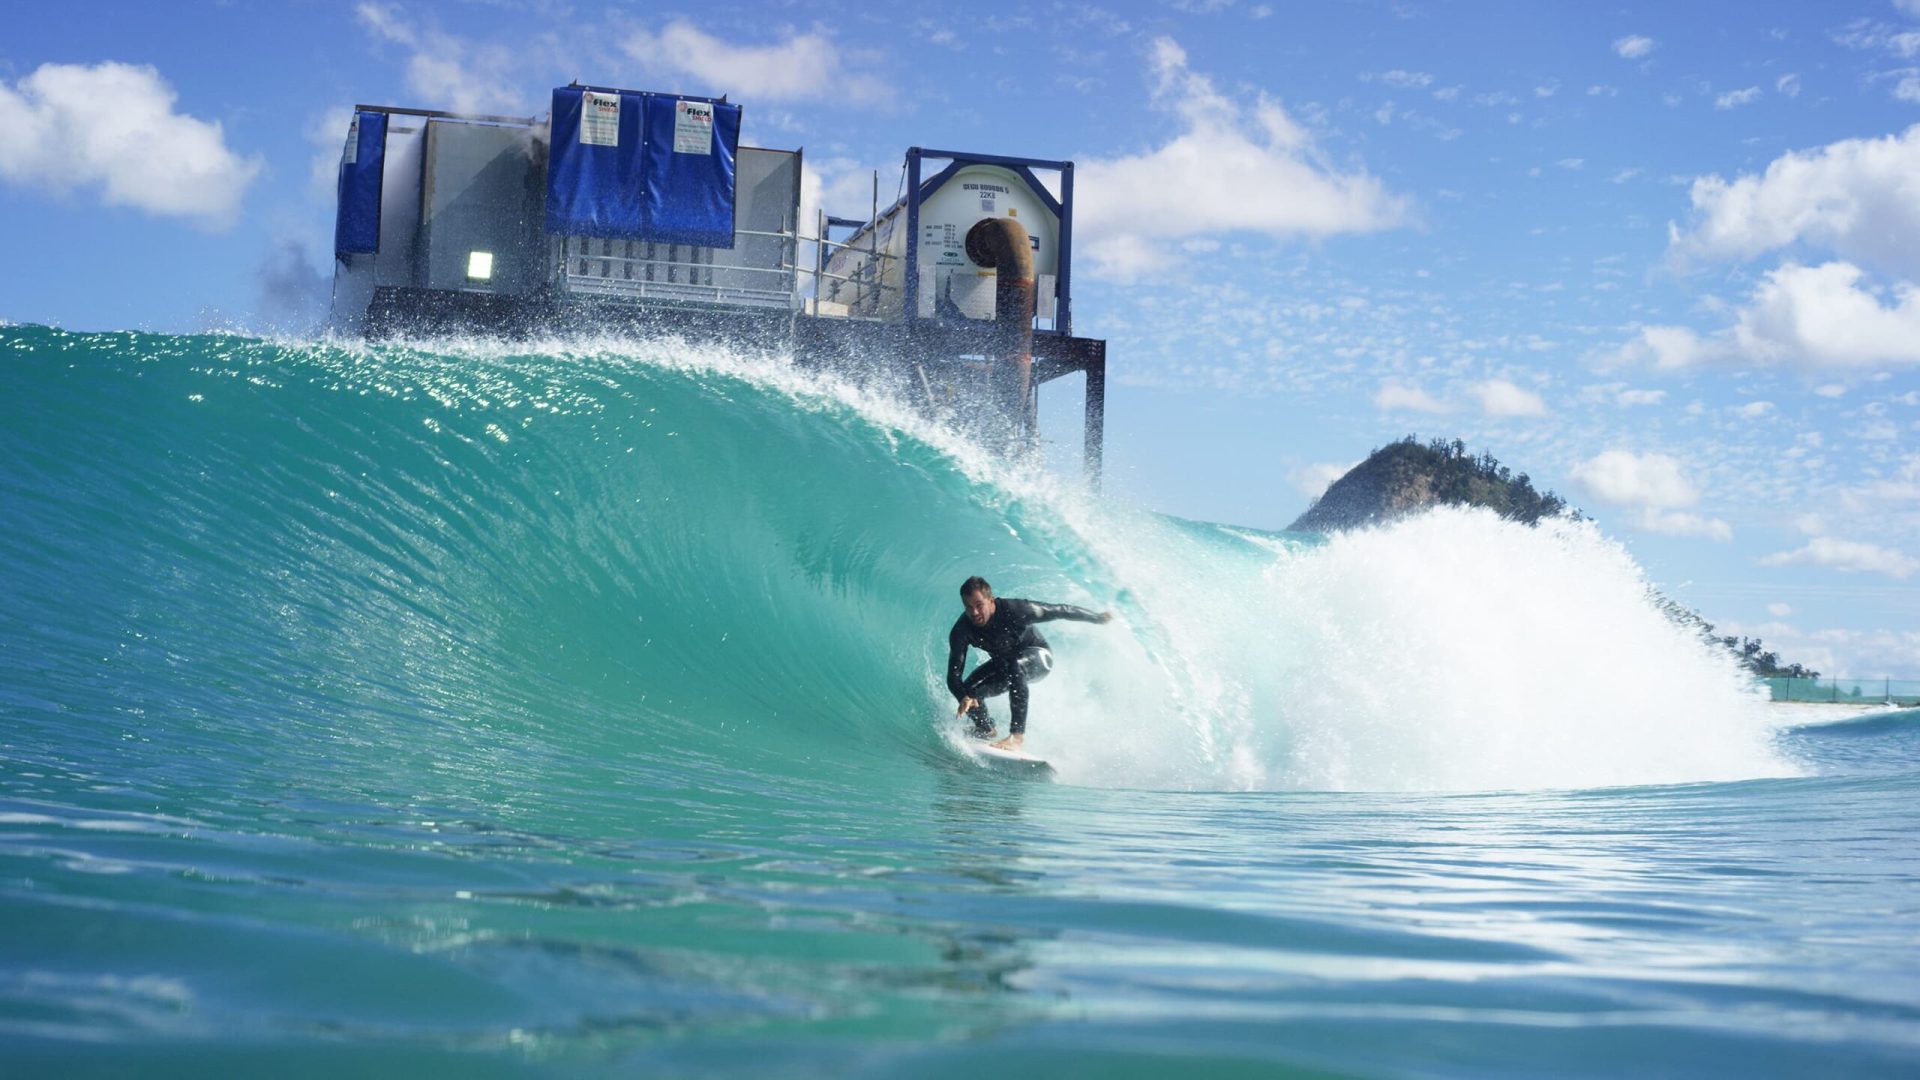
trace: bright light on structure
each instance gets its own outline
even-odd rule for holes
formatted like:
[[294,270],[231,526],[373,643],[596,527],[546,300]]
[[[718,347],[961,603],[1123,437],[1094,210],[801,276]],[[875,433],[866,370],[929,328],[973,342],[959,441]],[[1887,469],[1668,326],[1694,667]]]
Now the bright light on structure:
[[493,253],[482,251],[470,251],[467,272],[468,280],[481,282],[490,281],[493,268]]

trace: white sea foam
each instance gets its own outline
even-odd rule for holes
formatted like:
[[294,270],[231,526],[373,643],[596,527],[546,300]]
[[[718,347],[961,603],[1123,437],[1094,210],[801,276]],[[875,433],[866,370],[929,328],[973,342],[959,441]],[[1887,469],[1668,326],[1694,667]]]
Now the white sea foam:
[[1794,775],[1798,770],[1775,750],[1749,683],[1726,655],[1663,616],[1649,597],[1643,573],[1623,549],[1588,524],[1550,523],[1532,529],[1483,511],[1448,508],[1380,528],[1338,534],[1323,545],[1268,544],[1258,568],[1178,534],[1142,535],[1099,547],[1124,570],[1138,597],[1135,633],[1124,643],[1095,640],[1098,667],[1041,748],[1056,757],[1066,779],[1105,785],[1334,790],[1478,790],[1591,787]]
[[1441,509],[1385,527],[1338,534],[1323,544],[1284,541],[1221,526],[1210,532],[1086,496],[1073,483],[1012,466],[884,394],[794,367],[786,358],[676,341],[572,338],[505,344],[483,339],[421,343],[434,354],[513,365],[517,356],[642,364],[699,376],[735,378],[784,394],[803,410],[853,412],[883,439],[909,438],[934,448],[974,484],[980,504],[1004,517],[1020,542],[1057,563],[1059,597],[1117,610],[1115,626],[1062,628],[1055,637],[1062,668],[1037,692],[1029,747],[1053,760],[1069,784],[1213,790],[1482,790],[1590,787],[1793,775],[1798,769],[1776,751],[1750,684],[1724,654],[1664,617],[1650,599],[1644,574],[1623,548],[1587,524],[1518,525],[1482,511]]

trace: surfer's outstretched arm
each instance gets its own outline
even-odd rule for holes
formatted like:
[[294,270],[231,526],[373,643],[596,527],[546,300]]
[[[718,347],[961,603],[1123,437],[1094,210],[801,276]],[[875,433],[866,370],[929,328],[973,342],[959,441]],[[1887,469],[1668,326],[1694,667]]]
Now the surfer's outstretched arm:
[[1109,623],[1113,617],[1110,611],[1095,612],[1075,605],[1028,602],[1028,607],[1031,612],[1030,620],[1034,622],[1065,620],[1099,623]]

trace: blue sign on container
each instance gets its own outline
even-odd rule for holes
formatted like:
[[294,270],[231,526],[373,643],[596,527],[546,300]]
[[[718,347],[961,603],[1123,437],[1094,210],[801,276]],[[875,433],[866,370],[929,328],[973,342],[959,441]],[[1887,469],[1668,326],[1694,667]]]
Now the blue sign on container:
[[384,160],[388,115],[381,112],[360,111],[355,114],[338,174],[335,255],[376,253],[379,245]]

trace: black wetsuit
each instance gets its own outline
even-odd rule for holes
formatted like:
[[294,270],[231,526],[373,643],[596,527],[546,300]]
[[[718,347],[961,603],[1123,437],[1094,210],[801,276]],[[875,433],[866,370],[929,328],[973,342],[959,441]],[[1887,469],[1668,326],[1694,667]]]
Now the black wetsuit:
[[[1033,624],[1057,619],[1102,622],[1101,614],[1070,605],[1044,604],[1018,598],[996,598],[996,610],[985,626],[976,626],[964,613],[950,630],[947,685],[958,701],[973,697],[977,703],[968,713],[977,735],[992,731],[992,722],[984,701],[987,697],[1009,692],[1012,716],[1010,728],[1013,734],[1024,734],[1028,700],[1028,685],[1043,678],[1053,668],[1050,647]],[[962,676],[969,647],[982,649],[990,657],[963,680]]]

